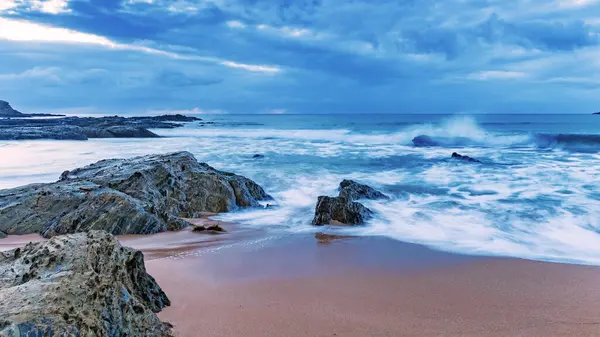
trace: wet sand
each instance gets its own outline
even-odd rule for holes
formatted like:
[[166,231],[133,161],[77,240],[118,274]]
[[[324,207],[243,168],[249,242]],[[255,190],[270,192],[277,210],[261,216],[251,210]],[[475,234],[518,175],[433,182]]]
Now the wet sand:
[[[161,318],[174,324],[176,336],[282,337],[287,336],[477,336],[600,336],[600,268],[596,267],[536,262],[517,259],[467,256],[436,251],[421,246],[375,237],[339,237],[322,234],[271,235],[267,232],[243,229],[227,223],[228,234],[210,235],[185,231],[147,236],[126,236],[119,238],[123,244],[143,250],[146,256],[146,267],[172,300],[172,305],[159,314]],[[0,249],[25,242],[36,237],[11,237],[0,241]]]
[[248,236],[217,251],[208,249],[176,258],[148,261],[147,266],[174,304],[159,314],[161,318],[174,324],[176,336],[271,336],[275,337],[292,336],[477,336],[600,336],[600,268],[594,267],[536,262],[517,259],[464,256],[436,251],[420,246],[379,238],[329,238],[323,235],[297,235],[250,243]]

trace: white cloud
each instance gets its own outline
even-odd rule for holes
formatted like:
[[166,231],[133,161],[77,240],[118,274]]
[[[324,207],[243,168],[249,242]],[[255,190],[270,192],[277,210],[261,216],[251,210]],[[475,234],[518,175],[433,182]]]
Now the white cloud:
[[46,13],[53,14],[67,13],[72,11],[68,7],[68,0],[31,0],[31,9],[34,10]]
[[600,2],[599,0],[560,0],[559,3],[559,7],[583,7],[595,4],[599,2]]
[[17,2],[14,0],[0,0],[0,13],[4,11],[8,11],[18,6]]
[[222,61],[220,64],[227,66],[227,67],[244,69],[249,71],[258,72],[273,73],[277,73],[281,71],[282,70],[278,67],[274,66],[262,65],[253,65],[238,63],[230,61]]
[[163,56],[175,59],[206,62],[214,62],[232,68],[236,68],[243,69],[254,72],[277,73],[281,71],[280,67],[273,66],[245,64],[216,58],[193,55],[184,55],[135,44],[124,44],[115,42],[105,37],[92,34],[84,33],[68,29],[53,27],[25,21],[4,18],[0,17],[0,40],[5,40],[27,42],[40,42],[94,45],[117,50],[125,50],[136,51]]
[[227,21],[226,24],[228,27],[233,28],[245,28],[246,26],[242,22],[238,21]]
[[475,73],[469,74],[466,79],[482,81],[495,80],[504,80],[519,79],[526,78],[527,74],[522,72],[510,71],[497,71],[493,70],[489,71],[483,71]]

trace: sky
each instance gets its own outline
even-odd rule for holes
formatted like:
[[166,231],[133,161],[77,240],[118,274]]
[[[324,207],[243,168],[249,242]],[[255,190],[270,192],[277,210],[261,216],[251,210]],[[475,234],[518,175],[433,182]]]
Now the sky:
[[282,114],[305,113],[589,113],[600,110],[600,0],[220,0],[0,0],[0,99],[6,100],[22,112],[49,112],[123,114],[170,112],[217,114],[222,113],[263,113]]

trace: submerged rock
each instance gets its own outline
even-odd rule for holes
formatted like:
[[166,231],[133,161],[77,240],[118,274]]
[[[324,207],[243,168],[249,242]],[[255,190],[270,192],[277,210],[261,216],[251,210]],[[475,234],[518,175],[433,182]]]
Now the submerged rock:
[[367,221],[372,216],[373,212],[368,208],[355,200],[368,199],[374,200],[379,199],[387,199],[388,197],[382,193],[366,185],[360,184],[351,180],[345,180],[340,183],[340,192],[338,197],[319,196],[315,211],[315,217],[313,218],[312,225],[317,226],[327,225],[336,222],[347,225],[360,225]]
[[431,137],[426,135],[422,135],[415,137],[412,139],[413,145],[418,147],[421,146],[438,146],[441,144],[435,140]]
[[464,161],[471,162],[480,163],[482,162],[478,160],[465,155],[461,155],[455,152],[453,152],[451,158]]
[[63,172],[58,182],[47,184],[36,184],[0,191],[0,230],[8,234],[21,234],[38,233],[46,237],[95,229],[101,229],[115,235],[128,234],[147,234],[180,229],[189,225],[183,218],[199,217],[203,212],[221,213],[245,207],[261,207],[259,201],[272,199],[261,187],[250,179],[231,173],[219,171],[203,163],[198,163],[190,152],[179,152],[162,155],[151,155],[126,159],[103,160],[85,167]]
[[56,237],[44,242],[31,243],[24,247],[0,253],[0,336],[171,336],[170,324],[161,322],[156,314],[171,302],[156,282],[145,270],[143,253],[123,246],[111,235],[101,231],[90,232]]

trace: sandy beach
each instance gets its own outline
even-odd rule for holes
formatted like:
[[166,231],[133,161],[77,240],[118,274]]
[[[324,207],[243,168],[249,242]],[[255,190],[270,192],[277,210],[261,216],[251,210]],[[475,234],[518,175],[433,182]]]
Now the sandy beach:
[[[145,253],[147,268],[170,298],[172,305],[159,314],[160,318],[173,324],[176,336],[184,337],[201,336],[278,336],[547,336],[600,336],[600,267],[538,262],[518,259],[460,255],[432,250],[426,247],[378,237],[343,237],[321,233],[301,235],[276,235],[226,224],[229,233],[217,235],[199,234],[188,230],[158,234],[119,237],[122,244],[140,249]],[[38,235],[8,237],[0,241],[0,250],[6,250],[42,239]]]
[[190,249],[178,245],[171,255],[156,254],[149,242],[161,245],[171,237],[185,233],[170,233],[124,242],[147,251],[147,267],[172,300],[173,305],[159,314],[161,318],[174,324],[176,336],[467,336],[600,336],[600,268],[594,267],[529,261],[520,259],[465,256],[431,250],[425,247],[379,238],[339,238],[318,234],[273,237],[250,231],[241,231],[209,238],[199,236],[206,244],[195,243]]
[[[300,235],[272,235],[267,232],[240,228],[228,223],[229,233],[217,235],[198,234],[188,230],[150,235],[119,237],[122,244],[144,250],[147,268],[170,298],[173,304],[159,314],[160,318],[173,324],[176,336],[184,337],[199,336],[295,336],[600,336],[600,268],[595,267],[530,261],[518,259],[460,255],[432,250],[426,247],[378,237],[339,237],[321,233]],[[0,241],[0,249],[7,250],[41,238],[30,236],[12,236]]]

